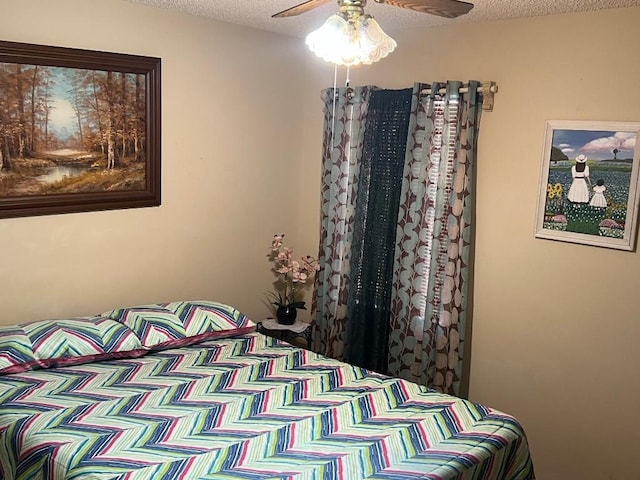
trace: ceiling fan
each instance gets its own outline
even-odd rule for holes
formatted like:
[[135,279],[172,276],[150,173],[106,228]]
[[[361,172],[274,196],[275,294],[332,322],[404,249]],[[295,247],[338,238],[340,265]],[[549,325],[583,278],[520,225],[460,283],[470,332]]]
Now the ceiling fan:
[[[473,4],[457,0],[374,0],[376,3],[385,4],[448,18],[455,18],[469,12],[474,6]],[[294,16],[302,14],[322,5],[330,2],[332,0],[308,0],[304,2],[273,15],[272,18],[282,18]],[[341,9],[346,8],[352,8],[361,9],[366,6],[367,0],[338,0],[338,4]]]
[[[329,17],[321,27],[307,35],[306,44],[316,55],[331,63],[348,66],[373,63],[385,57],[397,47],[396,42],[383,31],[375,19],[363,11],[368,0],[337,0],[339,8],[337,13]],[[373,0],[378,3],[390,5],[449,18],[454,18],[468,13],[475,5],[457,0]],[[299,15],[327,3],[332,0],[308,0],[295,6],[275,14],[275,19]]]

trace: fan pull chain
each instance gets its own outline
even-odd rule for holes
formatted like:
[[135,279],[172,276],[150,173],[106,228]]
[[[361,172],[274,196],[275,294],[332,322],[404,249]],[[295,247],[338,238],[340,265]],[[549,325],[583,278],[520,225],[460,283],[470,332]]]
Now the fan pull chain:
[[[338,64],[334,64],[333,96],[332,108],[332,112],[331,141],[331,145],[330,147],[332,151],[334,147],[335,136],[336,112],[336,101],[338,97],[337,81],[338,75]],[[345,83],[346,91],[345,95],[348,100],[352,99],[354,95],[354,91],[350,87],[350,68],[348,65],[346,68],[346,76]]]
[[337,92],[337,76],[338,68],[337,64],[334,64],[334,71],[333,94],[332,112],[331,141],[330,150],[329,154],[331,155],[333,151],[334,147],[335,133],[335,127],[336,121],[335,117],[336,109],[336,101],[338,93]]

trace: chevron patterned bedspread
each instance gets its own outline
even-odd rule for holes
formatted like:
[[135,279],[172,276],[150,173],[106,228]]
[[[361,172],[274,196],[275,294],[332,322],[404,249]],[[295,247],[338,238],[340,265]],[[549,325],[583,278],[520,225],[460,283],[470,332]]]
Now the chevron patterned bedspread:
[[205,479],[224,480],[239,479],[354,480],[367,479],[410,480],[478,479],[489,480],[525,480],[534,478],[528,446],[520,425],[511,416],[470,402],[432,392],[409,382],[378,375],[254,333],[146,355],[141,358],[109,361],[13,374],[0,378],[0,478],[26,480],[101,479]]

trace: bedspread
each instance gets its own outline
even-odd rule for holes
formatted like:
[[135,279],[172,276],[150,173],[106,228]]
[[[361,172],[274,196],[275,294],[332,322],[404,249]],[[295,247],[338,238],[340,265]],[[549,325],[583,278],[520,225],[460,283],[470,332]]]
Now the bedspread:
[[255,333],[150,354],[141,358],[116,360],[13,374],[0,378],[0,477],[10,480],[117,479],[263,479],[330,480],[334,479],[441,480],[449,479],[526,480],[535,478],[523,429],[514,418],[478,404],[434,392],[404,380],[389,378],[300,349]]

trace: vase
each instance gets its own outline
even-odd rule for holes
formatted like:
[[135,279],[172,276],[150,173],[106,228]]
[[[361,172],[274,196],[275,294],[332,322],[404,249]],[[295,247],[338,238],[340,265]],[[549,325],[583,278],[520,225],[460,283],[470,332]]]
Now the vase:
[[276,312],[276,316],[278,323],[285,325],[290,325],[294,324],[296,319],[297,313],[297,309],[293,307],[287,306],[278,306]]

